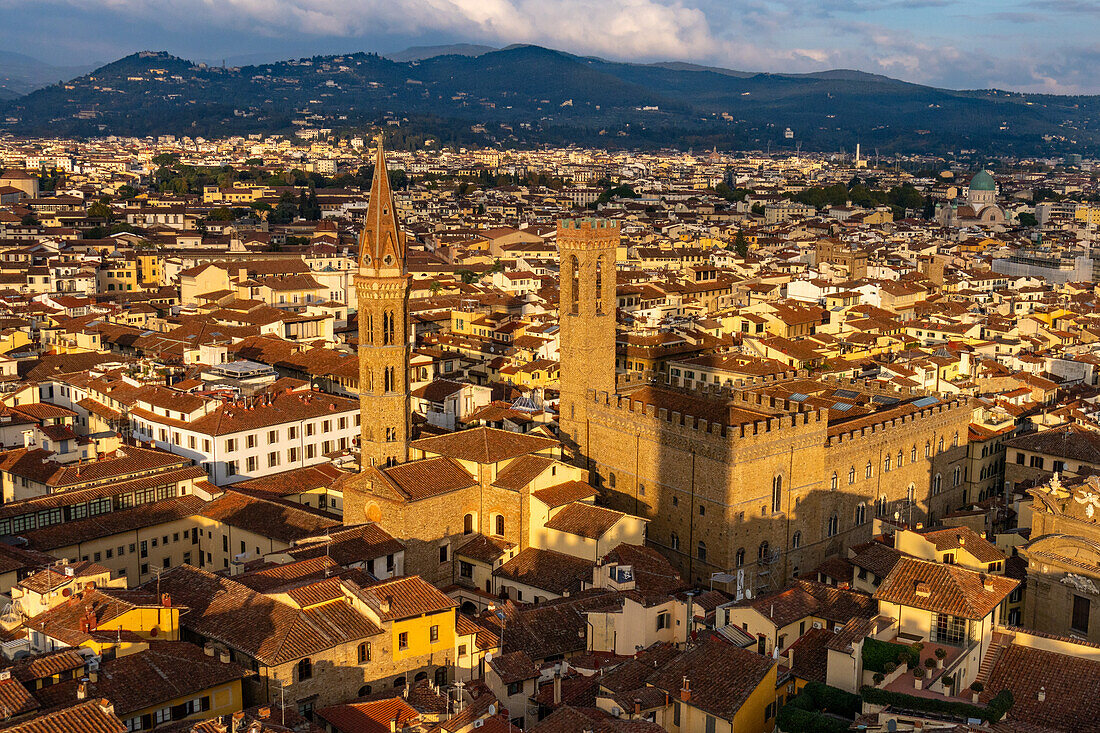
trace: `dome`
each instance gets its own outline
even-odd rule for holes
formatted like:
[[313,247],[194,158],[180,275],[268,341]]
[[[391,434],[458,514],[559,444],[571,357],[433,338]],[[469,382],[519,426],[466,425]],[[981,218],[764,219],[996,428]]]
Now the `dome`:
[[968,188],[973,191],[977,190],[984,191],[996,191],[996,185],[992,175],[986,170],[981,170],[972,178]]

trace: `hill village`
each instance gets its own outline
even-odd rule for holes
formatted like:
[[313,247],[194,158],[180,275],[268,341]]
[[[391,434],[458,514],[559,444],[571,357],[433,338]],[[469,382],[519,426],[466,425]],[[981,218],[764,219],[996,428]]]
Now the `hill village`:
[[898,731],[1078,731],[1095,729],[1100,700],[1100,309],[1093,244],[1100,215],[1098,176],[1089,160],[956,160],[835,154],[452,149],[427,141],[410,152],[301,121],[296,137],[61,140],[0,138],[0,730],[198,733],[372,733]]

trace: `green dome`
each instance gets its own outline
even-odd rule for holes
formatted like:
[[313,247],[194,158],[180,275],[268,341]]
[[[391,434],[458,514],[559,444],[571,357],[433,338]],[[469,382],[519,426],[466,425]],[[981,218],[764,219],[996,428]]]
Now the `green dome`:
[[986,170],[981,170],[972,178],[969,187],[970,190],[986,191],[996,191],[996,185],[992,175]]

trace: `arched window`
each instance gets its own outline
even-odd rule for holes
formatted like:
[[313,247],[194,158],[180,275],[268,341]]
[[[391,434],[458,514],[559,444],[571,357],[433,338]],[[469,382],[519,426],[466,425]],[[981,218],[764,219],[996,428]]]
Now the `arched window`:
[[926,441],[925,452],[925,457],[930,457],[931,455],[931,441]]
[[881,495],[877,501],[876,506],[876,514],[881,517],[886,515],[888,501],[886,495]]
[[386,367],[384,370],[384,391],[388,393],[393,391],[395,387],[394,372],[394,367]]
[[917,447],[915,443],[911,449],[911,463],[915,463],[917,460]]
[[495,534],[498,536],[504,536],[505,532],[505,517],[501,514],[497,514],[495,518]]
[[364,685],[359,689],[358,694],[359,697],[364,697],[372,694],[372,685]]
[[952,444],[951,445],[953,448],[958,446],[959,440],[959,435],[957,431],[956,431],[953,436]]
[[907,489],[906,497],[906,501],[908,505],[912,505],[914,502],[915,490],[915,486],[911,483]]
[[934,475],[932,487],[933,495],[937,495],[940,493],[942,482],[941,474],[938,473]]
[[854,466],[852,466],[849,471],[848,484],[851,485],[855,483],[856,477],[856,470]]
[[387,346],[393,343],[393,312],[388,310],[383,313],[382,343]]
[[373,372],[369,366],[364,366],[363,377],[365,383],[363,387],[365,391],[369,392],[373,391]]
[[827,537],[832,537],[838,534],[839,528],[839,519],[837,513],[833,512],[828,521],[827,532]]
[[393,685],[394,689],[401,690],[406,686],[406,677],[399,677],[394,680]]
[[758,560],[763,561],[770,559],[769,548],[769,544],[767,540],[765,540],[759,545],[758,550]]
[[873,472],[873,467],[871,461],[868,461],[865,467],[865,478],[869,479],[872,478]]
[[680,542],[678,534],[673,531],[670,535],[670,545],[671,549],[675,550],[679,550]]
[[310,658],[307,657],[300,660],[297,666],[298,681],[308,680],[312,678],[312,666]]
[[955,466],[953,473],[953,486],[958,486],[961,482],[961,469],[959,466]]
[[797,531],[792,535],[791,542],[792,549],[798,549],[801,544],[801,540],[802,536],[800,531]]
[[942,453],[944,449],[944,439],[942,436],[939,438],[938,447],[938,453]]
[[371,345],[376,344],[376,334],[374,328],[374,315],[369,313],[365,315],[365,332],[366,336],[365,341],[367,345]]
[[897,457],[897,468],[901,468],[903,464],[903,452],[900,448]]
[[610,472],[608,480],[609,486],[611,488],[616,488],[616,476],[614,472]]
[[745,558],[745,549],[742,547],[737,550],[735,557],[735,566],[739,568],[744,566]]
[[838,474],[834,471],[831,477],[831,489],[835,491],[838,489]]
[[706,561],[707,557],[707,550],[706,545],[703,541],[699,541],[697,548],[697,556],[700,561]]
[[471,512],[464,515],[463,526],[463,534],[469,535],[474,532],[474,516]]
[[889,472],[891,469],[891,455],[886,455],[884,462],[884,472]]
[[358,645],[358,663],[361,664],[367,663],[371,661],[371,646],[370,642],[363,642]]
[[857,505],[855,512],[855,524],[858,526],[864,524],[866,520],[866,507],[864,503],[861,503]]
[[772,512],[775,513],[780,512],[782,508],[782,487],[783,479],[781,475],[778,475],[773,478],[772,501]]

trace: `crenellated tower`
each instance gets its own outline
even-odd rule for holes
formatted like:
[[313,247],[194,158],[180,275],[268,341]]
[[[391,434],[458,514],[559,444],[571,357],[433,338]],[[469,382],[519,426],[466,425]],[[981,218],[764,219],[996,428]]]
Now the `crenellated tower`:
[[560,423],[563,441],[583,457],[589,456],[585,396],[588,389],[615,394],[616,388],[616,256],[620,235],[618,222],[604,219],[585,218],[559,221],[557,235],[560,264],[559,320],[560,324]]
[[359,380],[361,415],[361,466],[386,466],[407,462],[411,429],[409,388],[410,336],[408,309],[410,281],[406,266],[406,244],[404,234],[398,225],[381,138],[377,139],[376,163],[366,219],[360,236],[358,271],[354,278],[357,300],[359,331]]

